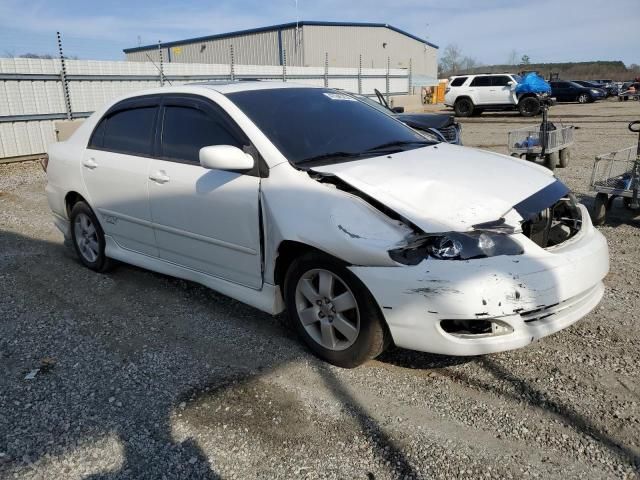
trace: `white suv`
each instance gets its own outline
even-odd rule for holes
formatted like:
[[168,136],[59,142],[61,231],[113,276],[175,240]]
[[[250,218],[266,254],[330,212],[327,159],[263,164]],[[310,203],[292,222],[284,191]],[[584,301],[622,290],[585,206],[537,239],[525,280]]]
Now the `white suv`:
[[460,117],[466,117],[480,114],[485,110],[518,110],[522,116],[533,116],[538,114],[540,110],[540,102],[536,95],[531,93],[517,96],[514,88],[521,79],[519,75],[507,73],[501,74],[484,74],[457,76],[451,77],[445,93],[445,105],[453,107],[456,115]]

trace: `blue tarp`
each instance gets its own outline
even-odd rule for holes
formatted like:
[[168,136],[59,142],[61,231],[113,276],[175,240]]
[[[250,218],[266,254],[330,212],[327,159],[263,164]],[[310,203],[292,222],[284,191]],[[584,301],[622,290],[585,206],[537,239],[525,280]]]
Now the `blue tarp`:
[[551,93],[551,88],[548,82],[547,82],[541,77],[535,73],[531,72],[526,74],[520,83],[518,83],[515,89],[516,94],[519,95],[527,93]]

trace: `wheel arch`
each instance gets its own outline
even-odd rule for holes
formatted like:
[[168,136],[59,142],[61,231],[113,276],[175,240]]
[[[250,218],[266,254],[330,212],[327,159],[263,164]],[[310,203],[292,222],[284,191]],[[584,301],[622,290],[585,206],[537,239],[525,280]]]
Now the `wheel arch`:
[[89,203],[84,196],[79,193],[75,191],[69,191],[65,196],[64,201],[67,217],[69,220],[70,218],[72,209],[75,204],[81,201],[85,202],[91,208]]
[[284,289],[284,281],[288,270],[294,260],[307,253],[314,252],[328,256],[348,266],[349,263],[323,250],[317,248],[305,243],[293,240],[282,240],[278,246],[274,269],[274,284]]
[[460,95],[455,99],[454,104],[454,105],[460,101],[463,100],[467,100],[471,101],[475,106],[475,103],[470,95],[466,94],[464,95]]

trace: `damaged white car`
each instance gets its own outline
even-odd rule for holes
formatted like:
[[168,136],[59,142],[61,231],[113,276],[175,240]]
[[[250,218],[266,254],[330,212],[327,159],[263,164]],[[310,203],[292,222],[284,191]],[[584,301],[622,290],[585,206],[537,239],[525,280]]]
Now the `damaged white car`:
[[498,154],[441,143],[421,135],[387,114],[336,90],[273,82],[239,82],[180,86],[151,90],[117,100],[86,120],[68,141],[53,144],[49,149],[47,196],[56,224],[73,245],[83,265],[102,272],[117,260],[200,283],[273,315],[287,309],[296,330],[314,352],[333,364],[351,368],[381,353],[391,343],[404,348],[451,355],[476,355],[517,348],[571,325],[595,307],[603,296],[603,278],[609,269],[605,238],[592,226],[586,210],[548,170],[534,164]]

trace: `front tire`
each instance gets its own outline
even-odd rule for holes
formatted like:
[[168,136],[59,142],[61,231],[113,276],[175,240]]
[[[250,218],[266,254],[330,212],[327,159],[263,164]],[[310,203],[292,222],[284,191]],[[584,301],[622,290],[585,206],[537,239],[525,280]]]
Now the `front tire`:
[[554,171],[558,164],[559,159],[559,155],[558,152],[554,152],[545,155],[545,165],[549,170]]
[[585,104],[585,103],[589,103],[592,101],[590,95],[585,93],[581,94],[577,97],[577,99],[578,103]]
[[526,97],[521,99],[518,105],[518,109],[521,116],[528,117],[537,115],[540,111],[541,105],[539,99],[535,97]]
[[474,104],[469,98],[463,98],[456,101],[454,105],[454,111],[456,116],[461,117],[468,117],[472,115],[474,110]]
[[592,223],[595,225],[600,225],[604,224],[606,218],[607,208],[609,201],[608,195],[605,193],[598,193],[595,198],[594,203],[592,218]]
[[562,168],[566,168],[568,165],[570,160],[571,152],[570,148],[566,148],[559,151],[559,166]]
[[284,288],[286,304],[290,320],[299,335],[316,355],[334,365],[345,368],[353,368],[381,354],[386,347],[388,337],[384,319],[373,297],[361,281],[338,260],[323,254],[313,252],[304,255],[294,261],[287,272]]
[[105,243],[104,233],[94,213],[88,205],[84,202],[80,201],[73,206],[70,216],[71,237],[74,248],[82,264],[92,270],[99,272],[104,272],[110,269],[114,262],[105,255]]

